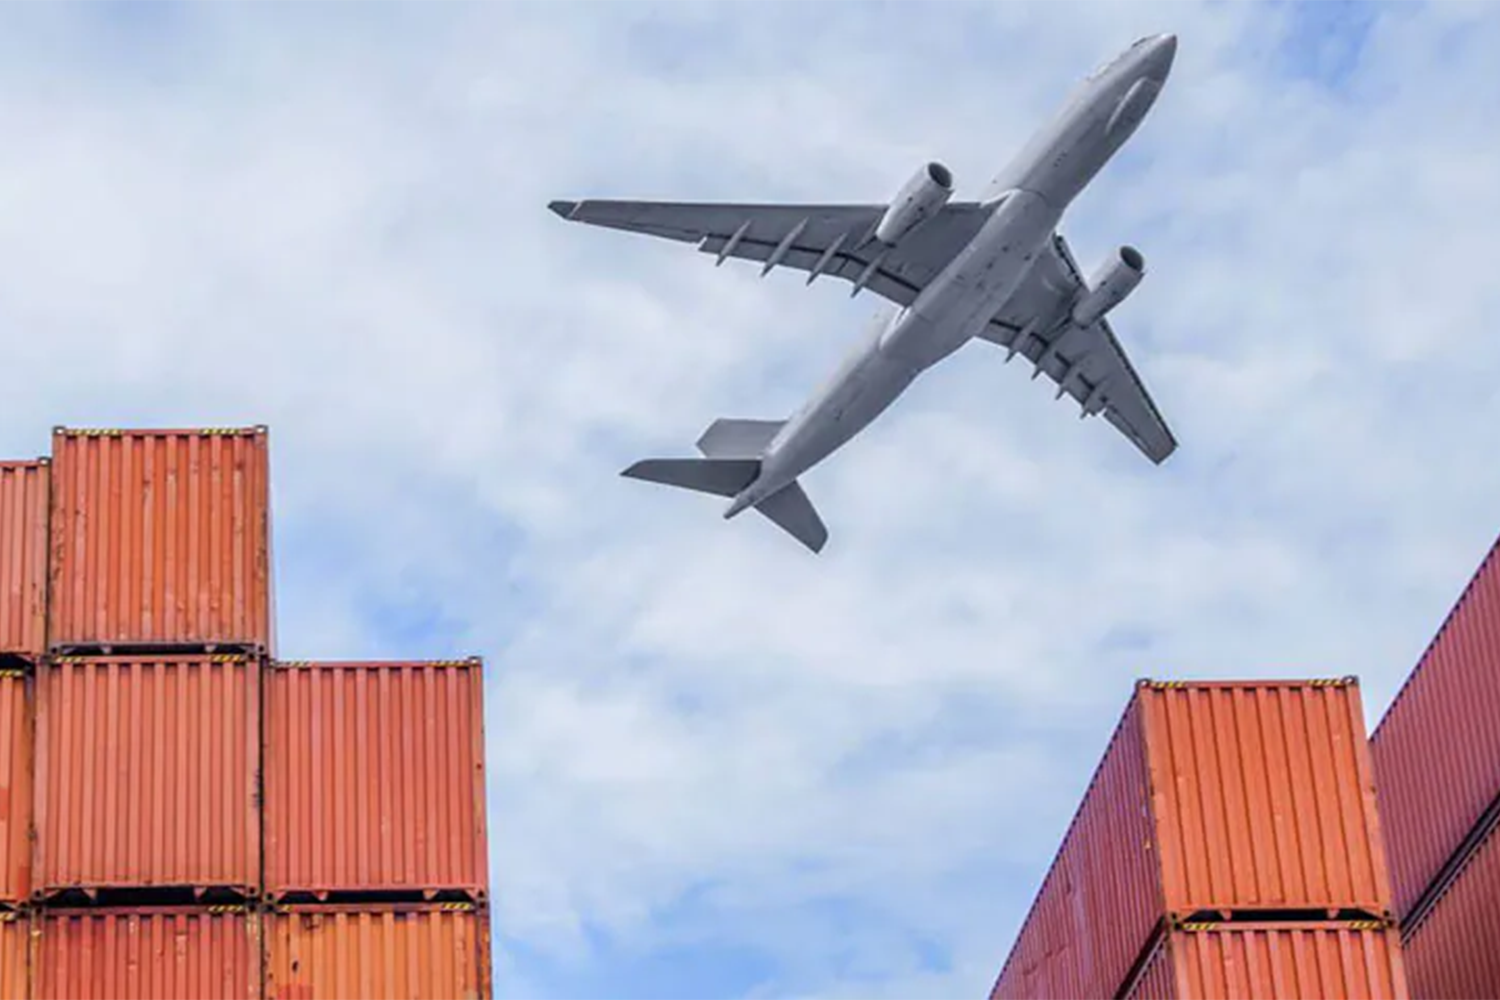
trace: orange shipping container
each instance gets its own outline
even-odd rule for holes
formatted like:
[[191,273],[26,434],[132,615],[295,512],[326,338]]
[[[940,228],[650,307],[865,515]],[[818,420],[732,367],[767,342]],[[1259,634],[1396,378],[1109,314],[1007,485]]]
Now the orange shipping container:
[[255,1000],[261,993],[259,918],[240,907],[49,910],[34,917],[32,980],[36,1000]]
[[49,486],[49,466],[45,461],[24,463],[0,462],[0,653],[14,653],[35,657],[45,651],[47,564],[47,521]]
[[1131,1000],[1235,1000],[1252,997],[1262,1000],[1409,1000],[1398,933],[1377,922],[1362,924],[1302,924],[1270,923],[1177,928],[1164,935],[1126,996]]
[[29,971],[29,925],[25,916],[14,911],[0,912],[0,997],[16,1000],[30,996]]
[[0,902],[16,905],[27,900],[31,890],[32,752],[33,735],[29,685],[25,673],[18,669],[0,669]]
[[1388,838],[1396,909],[1403,922],[1409,919],[1442,868],[1500,793],[1500,605],[1500,545],[1498,541],[1486,556],[1371,736],[1382,823]]
[[491,970],[488,920],[469,903],[378,907],[318,906],[279,909],[267,915],[266,997],[270,1000],[487,1000],[491,995]]
[[993,998],[1114,995],[1165,917],[1207,911],[1356,910],[1382,916],[1389,911],[1390,893],[1357,682],[1351,678],[1335,681],[1139,682],[992,992]]
[[1476,848],[1419,922],[1408,929],[1405,950],[1414,995],[1433,1000],[1463,1000],[1467,998],[1500,997],[1500,829],[1494,829]]
[[80,431],[59,428],[54,432],[51,589],[49,642],[58,652],[145,651],[166,646],[272,645],[267,433],[264,428],[226,431]]
[[201,655],[168,657],[63,658],[46,662],[37,670],[36,889],[44,897],[69,888],[138,887],[227,887],[254,894],[259,886],[259,814],[257,800],[260,671],[258,661],[243,656]]
[[334,891],[409,891],[464,890],[481,899],[488,883],[481,661],[375,663],[274,663],[268,689],[265,758],[266,825],[265,854],[266,891],[273,899],[304,892],[322,898]]

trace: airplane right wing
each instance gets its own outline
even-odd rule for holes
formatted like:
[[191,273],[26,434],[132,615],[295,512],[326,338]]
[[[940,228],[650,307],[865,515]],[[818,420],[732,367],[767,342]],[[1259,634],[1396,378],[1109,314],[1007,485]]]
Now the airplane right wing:
[[822,274],[849,281],[856,293],[863,287],[901,306],[910,305],[921,291],[975,236],[989,213],[978,203],[949,203],[890,249],[874,241],[873,233],[888,206],[699,203],[587,200],[551,202],[549,208],[564,219],[697,244],[700,251],[716,255],[719,263],[729,257],[761,262],[763,275],[779,265],[808,273],[808,284]]
[[1087,284],[1063,236],[1054,233],[1050,251],[1040,255],[1023,284],[999,315],[993,318],[981,337],[1024,357],[1035,365],[1033,377],[1044,374],[1056,384],[1057,399],[1067,393],[1080,404],[1082,417],[1100,413],[1154,463],[1161,464],[1178,446],[1174,437],[1105,317],[1082,329],[1067,320],[1071,305]]

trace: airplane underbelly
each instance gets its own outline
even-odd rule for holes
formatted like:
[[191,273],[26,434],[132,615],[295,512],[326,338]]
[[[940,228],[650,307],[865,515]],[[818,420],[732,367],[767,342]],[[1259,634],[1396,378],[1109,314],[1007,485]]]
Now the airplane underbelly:
[[915,303],[899,323],[893,325],[881,339],[881,354],[922,368],[928,367],[957,350],[986,325],[1020,287],[1060,218],[1060,213],[1036,193],[1019,190],[1012,192],[972,242]]
[[764,474],[779,481],[795,478],[845,444],[888,408],[918,374],[918,370],[871,352],[858,367],[852,370],[809,411],[792,433],[767,455]]

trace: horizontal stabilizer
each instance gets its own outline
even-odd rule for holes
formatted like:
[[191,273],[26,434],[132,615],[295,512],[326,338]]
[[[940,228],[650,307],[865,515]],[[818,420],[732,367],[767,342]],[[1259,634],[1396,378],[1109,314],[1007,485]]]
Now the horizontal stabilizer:
[[704,432],[697,443],[697,447],[704,455],[715,458],[759,458],[775,437],[785,425],[784,421],[737,419],[721,418],[713,422]]
[[701,459],[650,459],[637,462],[622,472],[621,476],[727,497],[734,497],[753,481],[759,473],[760,463],[754,459],[734,459],[705,458]]
[[756,509],[814,552],[819,552],[827,541],[828,531],[800,484],[795,481],[759,504]]

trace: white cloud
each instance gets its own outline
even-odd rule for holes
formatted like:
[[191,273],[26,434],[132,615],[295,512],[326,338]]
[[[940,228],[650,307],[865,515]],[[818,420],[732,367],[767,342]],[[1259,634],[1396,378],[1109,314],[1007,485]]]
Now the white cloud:
[[[455,623],[438,640],[487,652],[497,937],[579,970],[677,945],[758,948],[776,968],[761,992],[783,995],[976,995],[987,988],[1136,675],[1361,675],[1372,714],[1383,706],[1493,535],[1499,353],[1485,323],[1500,304],[1489,270],[1500,190],[1491,58],[1500,24],[1488,6],[1385,8],[1340,90],[1291,76],[1280,53],[1297,11],[1248,5],[943,6],[714,7],[681,3],[633,13],[622,6],[445,8],[438,14],[194,7],[153,28],[99,25],[95,12],[18,13],[0,75],[12,98],[0,107],[0,354],[10,377],[0,447],[36,454],[52,424],[272,424],[282,573],[282,642],[293,655],[426,654],[425,640],[390,629],[378,608],[430,601]],[[638,456],[683,452],[716,415],[782,416],[825,376],[876,307],[838,287],[710,263],[687,247],[563,224],[544,209],[557,196],[880,199],[931,154],[977,191],[1080,75],[1137,35],[1167,28],[1183,38],[1173,81],[1129,151],[1071,211],[1067,228],[1088,266],[1117,241],[1142,246],[1152,273],[1116,325],[1184,445],[1162,470],[1149,467],[1101,421],[1081,423],[999,353],[971,345],[806,483],[833,532],[816,559],[752,516],[725,525],[713,503],[616,478]],[[507,951],[503,992],[566,992]],[[750,987],[701,967],[682,974],[706,995]],[[663,915],[707,884],[690,932]],[[951,967],[932,973],[921,942],[932,942]]]

